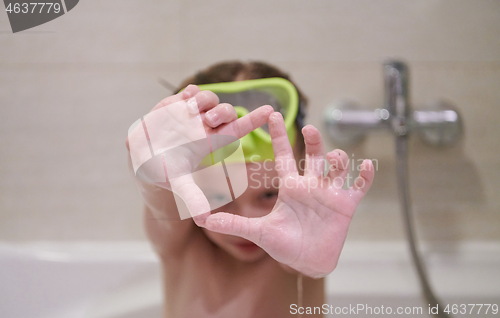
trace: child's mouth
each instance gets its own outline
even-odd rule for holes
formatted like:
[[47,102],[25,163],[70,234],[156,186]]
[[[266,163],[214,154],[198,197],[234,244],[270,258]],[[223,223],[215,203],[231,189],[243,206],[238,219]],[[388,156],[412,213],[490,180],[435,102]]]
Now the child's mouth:
[[242,242],[234,244],[238,247],[238,248],[244,251],[248,251],[248,252],[256,250],[260,248],[260,247],[255,244],[255,243],[248,241],[244,242]]

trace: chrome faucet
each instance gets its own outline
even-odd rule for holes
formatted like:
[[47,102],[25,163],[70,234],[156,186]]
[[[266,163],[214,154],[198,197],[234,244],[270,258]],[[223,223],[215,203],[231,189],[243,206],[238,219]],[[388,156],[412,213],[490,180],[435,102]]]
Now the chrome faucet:
[[383,64],[383,70],[385,86],[385,102],[383,107],[372,110],[368,110],[348,101],[340,101],[327,108],[325,116],[325,125],[333,141],[342,146],[348,146],[358,143],[366,136],[369,131],[388,128],[397,136],[406,136],[415,131],[424,141],[432,145],[443,146],[454,144],[462,134],[462,126],[460,116],[457,110],[451,104],[441,101],[436,103],[427,109],[413,111],[410,103],[408,83],[409,81],[408,68],[404,62],[396,60],[391,60]]

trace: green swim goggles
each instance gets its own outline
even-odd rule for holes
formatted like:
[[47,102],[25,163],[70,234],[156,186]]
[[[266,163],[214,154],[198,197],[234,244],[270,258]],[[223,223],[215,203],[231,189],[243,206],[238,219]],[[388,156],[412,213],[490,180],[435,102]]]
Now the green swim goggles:
[[[291,82],[283,78],[265,78],[261,79],[198,85],[201,90],[209,90],[215,93],[219,97],[220,103],[228,103],[233,105],[239,118],[245,115],[263,105],[271,105],[275,111],[280,112],[283,116],[288,137],[292,146],[295,144],[297,132],[296,123],[302,126],[302,113],[299,109],[299,99],[297,90]],[[274,155],[270,136],[266,125],[256,129],[247,135],[240,139],[242,145],[245,161],[248,162],[263,161],[267,159],[274,160]]]

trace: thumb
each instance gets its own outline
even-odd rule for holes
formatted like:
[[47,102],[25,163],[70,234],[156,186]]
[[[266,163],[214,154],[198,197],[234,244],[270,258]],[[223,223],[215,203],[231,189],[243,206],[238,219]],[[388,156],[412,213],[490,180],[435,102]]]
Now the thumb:
[[181,219],[192,217],[197,225],[203,226],[206,218],[211,209],[208,200],[203,192],[193,179],[192,175],[188,174],[186,175],[170,179],[170,182],[178,210]]
[[262,226],[263,218],[249,218],[223,212],[219,212],[209,216],[206,218],[204,227],[209,230],[223,234],[238,236],[251,241],[259,246],[261,241]]

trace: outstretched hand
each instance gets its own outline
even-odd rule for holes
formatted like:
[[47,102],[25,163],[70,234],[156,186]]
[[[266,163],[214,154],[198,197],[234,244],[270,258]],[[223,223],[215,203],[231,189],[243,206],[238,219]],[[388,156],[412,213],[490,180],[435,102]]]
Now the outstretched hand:
[[[279,193],[275,206],[268,215],[256,218],[248,218],[224,212],[215,213],[205,218],[203,226],[209,230],[225,234],[234,235],[250,240],[262,248],[277,261],[311,277],[322,277],[333,271],[337,264],[347,233],[349,225],[357,206],[370,187],[374,177],[374,168],[371,160],[364,160],[360,167],[360,172],[352,187],[344,190],[343,185],[347,174],[348,158],[344,151],[338,150],[331,151],[325,155],[320,133],[314,126],[308,125],[302,129],[306,147],[306,158],[304,174],[299,175],[291,146],[288,139],[281,113],[274,113],[269,116],[269,127],[275,155],[275,165],[280,181]],[[325,161],[328,167],[325,175]]]
[[199,165],[203,158],[213,151],[230,143],[244,136],[267,122],[269,115],[273,112],[273,108],[268,105],[260,107],[239,119],[233,106],[226,103],[219,103],[219,99],[216,94],[210,91],[200,91],[196,85],[189,85],[186,89],[161,101],[151,111],[130,127],[126,145],[129,151],[133,168],[138,180],[143,184],[151,185],[170,190],[182,200],[188,212],[180,216],[184,218],[192,216],[197,225],[202,226],[211,209],[210,204],[205,195],[193,178],[193,173]]

